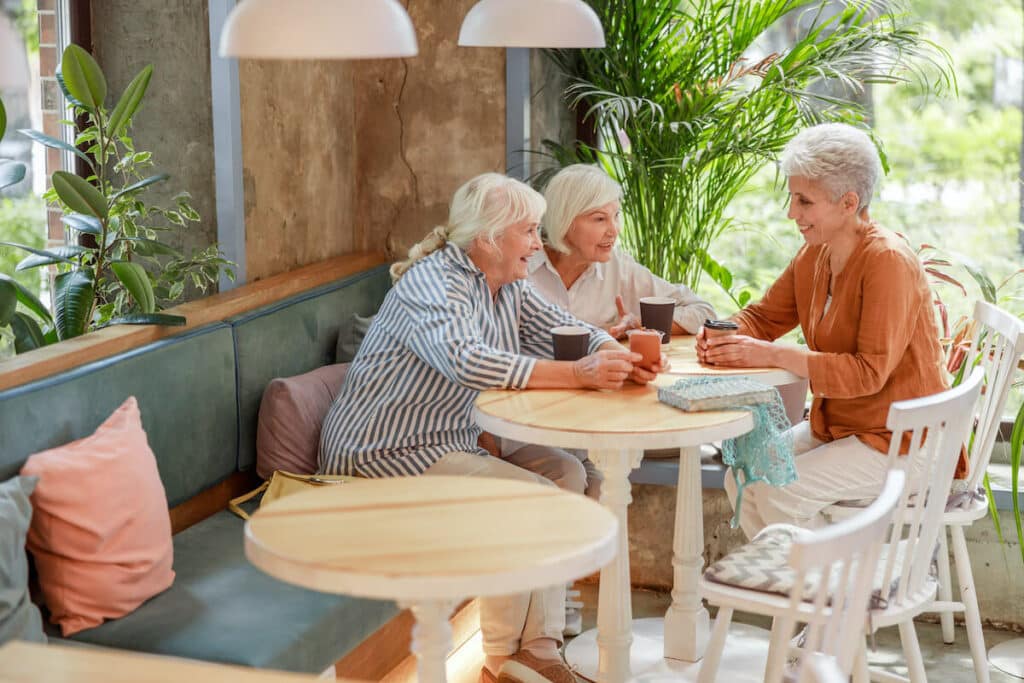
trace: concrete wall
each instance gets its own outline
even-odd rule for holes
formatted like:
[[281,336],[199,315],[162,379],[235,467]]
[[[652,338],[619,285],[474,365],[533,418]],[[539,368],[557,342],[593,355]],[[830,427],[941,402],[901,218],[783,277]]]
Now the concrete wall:
[[170,198],[184,190],[192,194],[192,204],[203,220],[189,225],[181,235],[164,239],[186,252],[205,247],[216,241],[217,230],[215,201],[210,66],[207,8],[206,0],[163,0],[159,2],[139,2],[135,0],[105,0],[91,3],[94,55],[106,75],[109,93],[107,103],[111,109],[128,83],[147,64],[154,64],[154,73],[142,106],[134,117],[132,133],[137,149],[152,151],[155,164],[152,173],[167,172],[172,176],[170,180],[152,187],[144,195],[147,203],[171,207]]

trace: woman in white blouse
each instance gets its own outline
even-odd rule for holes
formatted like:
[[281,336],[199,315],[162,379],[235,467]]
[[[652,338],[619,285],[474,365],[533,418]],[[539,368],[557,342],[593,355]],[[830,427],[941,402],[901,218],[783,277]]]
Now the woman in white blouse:
[[550,181],[545,191],[547,209],[542,220],[544,248],[536,253],[529,262],[529,280],[547,300],[565,308],[578,318],[605,329],[615,338],[623,338],[628,329],[639,326],[639,299],[650,296],[668,297],[676,300],[673,333],[694,335],[706,319],[715,319],[715,313],[710,304],[698,297],[686,286],[673,284],[657,276],[616,245],[621,226],[621,208],[622,190],[618,183],[596,166],[577,164],[562,169]]

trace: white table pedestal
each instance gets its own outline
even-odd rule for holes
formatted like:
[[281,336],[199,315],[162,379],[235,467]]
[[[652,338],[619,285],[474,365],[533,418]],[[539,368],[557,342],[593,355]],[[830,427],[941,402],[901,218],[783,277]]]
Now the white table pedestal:
[[604,476],[600,502],[616,516],[621,530],[618,540],[618,551],[614,560],[601,570],[599,594],[597,647],[599,652],[596,679],[600,683],[618,683],[630,679],[630,650],[633,639],[631,629],[632,615],[628,533],[628,507],[631,501],[631,485],[628,478],[631,471],[640,465],[643,455],[641,450],[593,450],[587,454]]
[[452,631],[449,618],[454,608],[455,602],[443,601],[400,602],[399,606],[404,609],[409,609],[414,616],[415,624],[412,630],[412,639],[410,650],[417,660],[417,681],[446,681],[446,663],[447,657],[453,646]]
[[699,447],[681,448],[678,477],[673,543],[673,579],[672,602],[665,616],[663,653],[665,657],[687,662],[695,662],[701,659],[710,635],[710,620],[699,593],[698,583],[704,564],[703,516],[700,457]]
[[[629,665],[634,681],[649,683],[664,681],[696,681],[701,662],[687,662],[664,658],[664,620],[660,618],[635,619],[632,623],[632,642]],[[718,680],[733,683],[759,683],[763,681],[768,652],[768,631],[734,622],[730,626],[729,634],[719,671]],[[598,681],[598,662],[597,629],[591,629],[572,640],[565,648],[566,661],[575,668],[578,675],[592,681]]]
[[1016,638],[1002,643],[991,648],[988,655],[989,661],[993,666],[1001,671],[1018,678],[1024,679],[1024,639]]

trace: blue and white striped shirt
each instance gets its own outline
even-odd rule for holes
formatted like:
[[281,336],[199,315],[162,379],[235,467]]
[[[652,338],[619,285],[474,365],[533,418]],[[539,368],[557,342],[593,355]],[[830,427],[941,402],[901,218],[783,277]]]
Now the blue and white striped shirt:
[[487,453],[476,445],[481,430],[472,418],[473,402],[480,391],[495,388],[525,388],[537,358],[552,358],[551,328],[561,325],[580,325],[592,328],[589,352],[612,340],[605,332],[573,318],[569,313],[545,301],[525,279],[501,287],[493,299],[484,275],[460,247],[449,244],[415,263],[387,295],[355,358],[340,393],[325,418],[320,440],[319,465],[321,473],[383,477],[421,474],[444,455],[454,451]]

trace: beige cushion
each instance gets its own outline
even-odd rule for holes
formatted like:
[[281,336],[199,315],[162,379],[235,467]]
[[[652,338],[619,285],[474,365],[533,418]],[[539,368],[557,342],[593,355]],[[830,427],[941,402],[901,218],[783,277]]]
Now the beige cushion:
[[267,480],[276,469],[305,475],[316,472],[318,465],[318,452],[320,432],[324,417],[340,390],[350,364],[327,365],[305,374],[287,378],[276,378],[269,383],[263,395],[259,412],[256,446],[257,451],[256,466],[258,475]]

